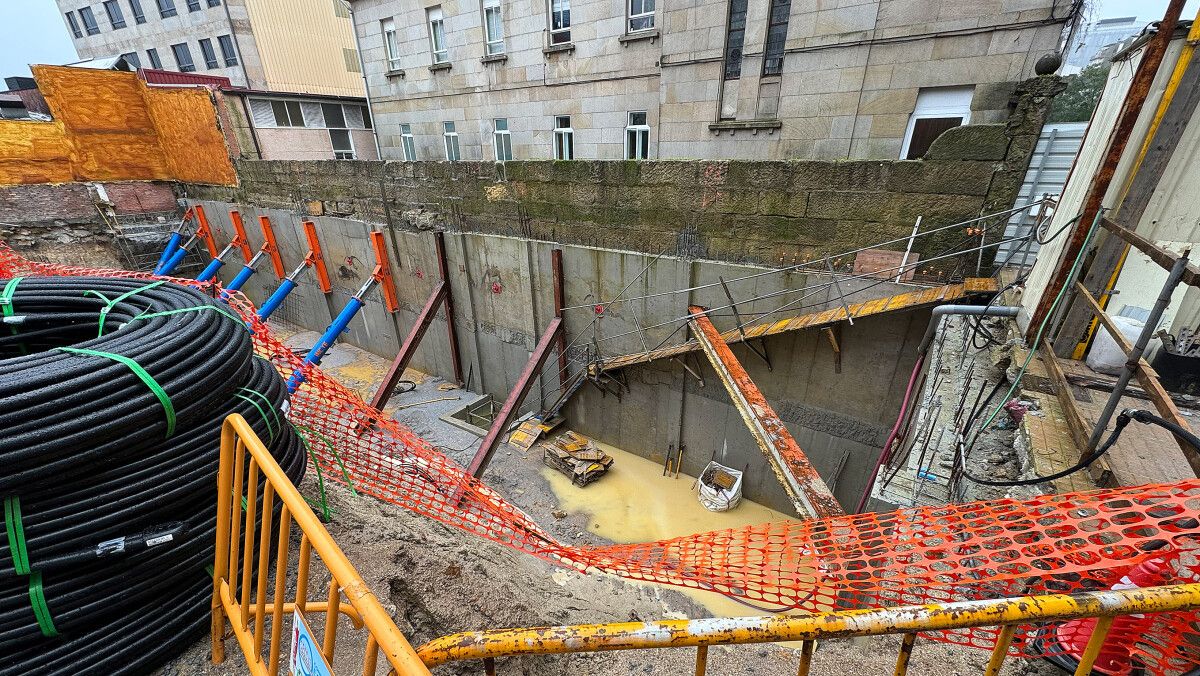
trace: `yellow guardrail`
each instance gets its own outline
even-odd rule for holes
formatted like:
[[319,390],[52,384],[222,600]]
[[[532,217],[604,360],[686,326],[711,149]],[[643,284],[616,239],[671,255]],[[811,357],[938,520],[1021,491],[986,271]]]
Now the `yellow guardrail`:
[[[225,633],[228,624],[246,657],[250,673],[259,676],[277,676],[279,668],[285,613],[290,617],[293,611],[325,613],[321,653],[328,662],[333,661],[340,615],[345,615],[355,628],[368,631],[362,673],[375,676],[380,651],[397,675],[429,675],[419,657],[247,422],[239,414],[229,416],[222,427],[217,506],[216,549],[212,606],[212,661],[223,662]],[[330,574],[326,601],[310,601],[307,595],[314,552]],[[293,523],[301,530],[294,600],[286,603],[290,536]],[[281,501],[275,547],[271,547],[275,500]],[[267,592],[272,554],[275,561],[274,593],[269,599]],[[260,476],[262,480],[261,525],[257,524]],[[263,658],[267,618],[271,637]],[[343,605],[343,594],[350,607]]]
[[[245,420],[236,414],[227,419],[222,430],[212,628],[213,662],[223,662],[226,620],[246,656],[251,674],[273,676],[278,673],[284,615],[293,611],[325,613],[322,654],[332,662],[339,615],[347,616],[355,628],[368,631],[362,674],[375,676],[379,650],[385,655],[395,675],[427,676],[431,667],[457,661],[482,660],[486,674],[494,676],[497,657],[639,649],[696,647],[695,675],[705,676],[709,646],[802,641],[797,675],[808,675],[817,640],[898,634],[903,637],[893,674],[904,676],[918,633],[978,627],[1001,627],[984,674],[996,676],[1008,654],[1018,626],[1058,622],[1097,617],[1094,630],[1080,658],[1076,676],[1089,675],[1116,616],[1200,609],[1200,583],[1134,589],[831,612],[813,615],[675,620],[492,630],[454,634],[437,638],[414,650]],[[331,575],[326,602],[307,600],[311,557],[314,550]],[[290,528],[293,520],[302,531],[294,602],[283,602],[287,585]],[[275,558],[274,596],[267,598],[274,499],[282,500]],[[263,476],[262,527],[256,527],[259,476]],[[264,661],[265,622],[270,617],[270,641]],[[252,562],[256,536],[258,543],[256,562]],[[351,607],[342,606],[343,593]]]

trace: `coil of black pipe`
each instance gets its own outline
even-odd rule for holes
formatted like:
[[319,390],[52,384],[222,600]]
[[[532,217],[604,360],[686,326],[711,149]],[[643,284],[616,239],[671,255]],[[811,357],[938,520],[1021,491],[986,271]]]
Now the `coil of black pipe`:
[[227,305],[194,288],[153,280],[97,277],[28,277],[0,282],[0,490],[6,528],[0,531],[0,674],[118,674],[150,672],[203,637],[209,622],[221,423],[230,413],[243,415],[294,483],[301,481],[306,465],[306,449],[286,419],[287,389],[273,365],[254,356],[250,331]]

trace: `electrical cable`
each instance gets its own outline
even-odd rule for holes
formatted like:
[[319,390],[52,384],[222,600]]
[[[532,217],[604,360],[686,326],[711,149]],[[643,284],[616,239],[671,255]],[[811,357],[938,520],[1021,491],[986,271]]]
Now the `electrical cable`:
[[974,476],[965,467],[961,468],[963,476],[975,483],[983,485],[1005,487],[1030,486],[1059,479],[1089,467],[1110,450],[1130,422],[1135,421],[1145,424],[1157,425],[1171,432],[1178,438],[1200,451],[1200,438],[1177,424],[1140,409],[1125,409],[1118,415],[1114,428],[1107,440],[1092,453],[1071,467],[1047,476],[1038,476],[1017,480],[989,480]]
[[302,478],[307,460],[303,444],[286,419],[288,393],[274,365],[255,356],[248,327],[225,307],[194,288],[144,280],[95,277],[30,277],[1,281],[7,330],[0,330],[0,466],[0,497],[5,515],[0,546],[0,674],[148,673],[201,637],[209,621],[215,539],[215,512],[221,424],[230,413],[242,414],[294,483]]

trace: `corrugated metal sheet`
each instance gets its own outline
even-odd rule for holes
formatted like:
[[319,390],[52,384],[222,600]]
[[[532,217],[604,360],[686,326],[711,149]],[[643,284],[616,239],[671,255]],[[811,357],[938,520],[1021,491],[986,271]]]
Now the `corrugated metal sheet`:
[[[1080,211],[1092,178],[1107,150],[1111,135],[1135,70],[1145,48],[1132,52],[1126,60],[1113,63],[1105,89],[1091,121],[1048,231],[1053,233]],[[1115,204],[1147,133],[1149,126],[1183,44],[1181,36],[1171,44],[1155,79],[1104,201],[1106,208]],[[1068,237],[1064,235],[1042,247],[1026,281],[1026,288],[1021,300],[1024,311],[1018,321],[1024,328],[1058,264]]]
[[[1048,194],[1053,197],[1060,196],[1066,183],[1068,175],[1082,144],[1088,123],[1061,123],[1047,125],[1043,128],[1014,207],[1024,207]],[[1026,266],[1033,264],[1039,245],[1035,241],[1027,246],[1017,242],[1010,242],[998,248],[996,259],[998,265]],[[1027,236],[1037,219],[1039,207],[1013,214],[1004,232],[1004,240]]]
[[138,76],[149,85],[206,86],[221,89],[231,89],[232,85],[230,79],[225,77],[206,75],[194,73],[185,73],[154,69],[138,69]]
[[356,50],[352,22],[338,13],[330,0],[246,0],[246,7],[269,89],[290,92],[364,97],[364,88],[361,73],[348,70],[344,50]]

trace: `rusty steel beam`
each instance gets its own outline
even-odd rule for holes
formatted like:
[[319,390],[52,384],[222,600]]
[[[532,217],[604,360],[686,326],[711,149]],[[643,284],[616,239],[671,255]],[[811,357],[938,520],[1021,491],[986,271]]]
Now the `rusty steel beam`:
[[1090,183],[1082,205],[1080,216],[1061,255],[1058,266],[1044,290],[1031,317],[1026,337],[1031,343],[1049,313],[1055,299],[1068,281],[1072,266],[1084,245],[1089,231],[1089,227],[1102,207],[1104,198],[1113,179],[1130,137],[1175,30],[1186,0],[1170,0],[1157,34],[1147,44],[1122,104],[1118,117],[1110,134],[1108,148]]
[[448,295],[449,284],[442,280],[434,288],[397,354],[370,403],[371,407],[382,410],[397,386],[423,337],[434,318],[438,309]]
[[468,473],[479,479],[485,470],[504,430],[508,427],[535,380],[550,353],[551,349],[562,329],[562,318],[555,317],[550,323],[540,339],[517,382],[493,422],[468,468]]
[[444,302],[450,353],[456,385],[465,386],[463,374],[453,303],[453,297],[450,284],[447,259],[443,232],[439,231],[435,233],[435,246],[440,278],[445,287],[445,295]]
[[697,306],[689,306],[691,317],[689,323],[703,350],[728,391],[735,405],[789,496],[798,513],[803,516],[816,518],[843,515],[844,511],[826,484],[735,356],[730,347],[705,313],[707,309]]
[[[551,254],[554,290],[554,300],[555,318],[563,319],[563,308],[565,304],[565,297],[562,255],[562,249],[553,249]],[[567,373],[566,332],[563,330],[559,332],[556,344],[558,354],[560,389],[565,392],[569,384],[570,377]]]

